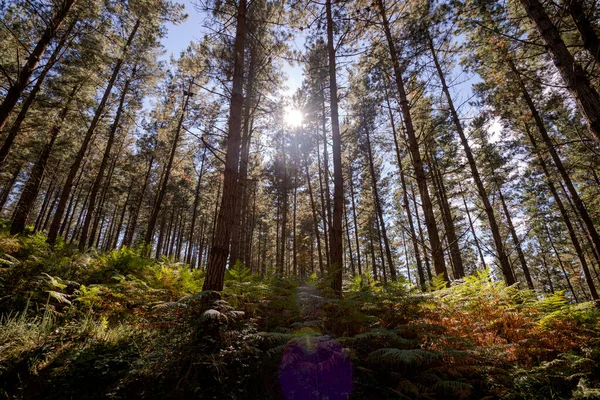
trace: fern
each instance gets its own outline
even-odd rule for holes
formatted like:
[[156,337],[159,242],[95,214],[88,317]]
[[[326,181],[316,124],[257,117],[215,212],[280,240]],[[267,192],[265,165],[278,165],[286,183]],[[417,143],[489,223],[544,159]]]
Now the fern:
[[368,361],[391,365],[416,366],[439,359],[441,354],[433,351],[418,349],[403,350],[395,348],[384,348],[375,351],[369,354]]

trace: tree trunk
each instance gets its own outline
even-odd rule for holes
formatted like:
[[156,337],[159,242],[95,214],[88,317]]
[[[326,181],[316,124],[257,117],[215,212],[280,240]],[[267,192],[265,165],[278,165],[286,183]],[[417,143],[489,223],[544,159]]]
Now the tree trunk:
[[167,164],[165,168],[164,174],[161,185],[158,191],[148,223],[144,241],[146,246],[150,249],[158,216],[161,210],[163,200],[167,190],[170,175],[182,130],[185,117],[189,103],[190,98],[192,95],[191,90],[193,86],[194,79],[192,78],[189,83],[187,92],[184,91],[185,98],[183,103],[180,117],[176,128],[171,147]]
[[7,157],[14,141],[20,130],[22,124],[29,110],[41,88],[46,76],[53,67],[62,51],[65,44],[77,21],[77,19],[73,19],[64,33],[41,72],[36,78],[35,84],[24,102],[7,135],[3,144],[0,148],[0,170],[2,170]]
[[309,171],[307,152],[305,150],[304,155],[304,162],[305,176],[307,183],[312,214],[313,220],[313,226],[315,234],[315,238],[317,242],[317,248],[319,264],[319,269],[322,277],[324,273],[323,257],[321,245],[321,241],[318,223],[317,212],[313,194],[311,181]]
[[[379,194],[378,186],[378,182],[375,170],[373,159],[372,149],[369,130],[365,126],[365,133],[367,148],[367,153],[373,193],[376,211],[379,220],[379,224],[385,247],[386,258],[390,271],[392,281],[396,281],[396,270],[393,261],[383,214],[383,211]],[[364,118],[363,123],[364,125]]]
[[114,120],[110,128],[108,137],[101,163],[91,189],[90,199],[86,216],[80,237],[79,248],[80,251],[84,251],[87,247],[91,247],[93,237],[90,237],[90,243],[86,243],[88,240],[88,232],[95,212],[96,200],[101,185],[104,178],[104,172],[109,161],[110,155],[115,138],[116,133],[118,129],[125,104],[125,100],[129,90],[129,86],[132,80],[135,79],[137,65],[134,65],[130,77],[126,80],[122,91]]
[[206,277],[203,286],[203,290],[221,291],[223,287],[226,262],[229,254],[229,248],[231,236],[231,226],[236,203],[236,190],[238,174],[238,166],[240,155],[240,145],[242,121],[245,41],[246,35],[246,0],[240,0],[238,7],[235,42],[234,46],[235,58],[233,72],[233,80],[228,130],[222,201],[218,217],[216,234],[209,255]]
[[331,0],[326,0],[327,30],[327,41],[329,68],[330,98],[332,138],[332,151],[334,171],[334,188],[333,205],[332,224],[330,228],[330,270],[332,282],[331,287],[340,297],[342,293],[343,259],[343,233],[342,229],[343,195],[343,181],[341,139],[339,124],[338,109],[338,96],[337,91],[335,47],[333,35],[334,25],[333,21]]
[[446,231],[446,236],[450,252],[450,257],[453,267],[456,280],[463,278],[465,275],[464,267],[457,235],[452,212],[441,172],[435,154],[430,157],[431,159],[432,181],[437,189],[440,202],[440,207],[443,220]]
[[483,269],[487,269],[487,267],[482,249],[475,231],[474,225],[471,216],[462,187],[460,187],[461,195],[467,216],[470,228],[471,233],[473,237],[478,253],[482,263]]
[[586,14],[584,9],[582,0],[566,0],[566,7],[572,18],[579,32],[584,47],[590,54],[594,58],[596,63],[600,65],[600,40],[594,29],[594,28]]
[[186,261],[187,264],[191,264],[192,252],[192,247],[191,245],[194,241],[194,234],[198,212],[198,208],[200,200],[200,192],[203,175],[206,156],[206,147],[205,145],[203,152],[201,164],[200,171],[197,184],[195,189],[192,216],[188,238],[190,245],[187,252]]
[[390,54],[396,80],[396,87],[399,98],[411,155],[418,187],[420,193],[425,222],[431,246],[434,267],[437,275],[442,275],[443,279],[449,284],[449,281],[441,243],[427,184],[427,179],[419,150],[419,145],[417,136],[413,126],[408,99],[405,89],[399,59],[396,50],[394,40],[392,36],[385,8],[382,0],[377,0],[381,18]]
[[589,80],[584,70],[569,51],[558,30],[546,13],[542,4],[539,0],[520,0],[527,14],[532,21],[552,58],[555,65],[564,80],[569,91],[575,100],[581,113],[587,121],[589,129],[593,139],[600,144],[600,96]]
[[121,69],[126,54],[138,30],[142,19],[138,18],[122,50],[122,56],[117,61],[113,69],[111,77],[106,87],[102,98],[98,106],[78,152],[75,156],[75,158],[64,184],[49,232],[47,240],[49,244],[54,245],[56,240],[65,209],[68,200],[73,186],[73,182],[76,176],[87,149],[92,136],[93,135],[103,113],[106,104],[110,96],[112,89]]
[[132,213],[131,222],[127,228],[126,235],[123,242],[122,246],[130,247],[132,245],[135,234],[136,229],[139,215],[143,202],[145,194],[150,178],[154,161],[154,154],[152,154],[148,164],[148,168],[145,175],[143,184],[140,193],[138,200]]
[[499,183],[497,183],[499,196],[504,213],[505,214],[509,230],[518,255],[519,260],[525,276],[527,283],[529,289],[534,290],[533,280],[532,280],[528,266],[521,246],[521,242],[518,236],[515,228],[502,191],[502,189]]
[[[570,194],[576,209],[579,215],[583,221],[591,238],[595,248],[600,254],[600,237],[588,212],[563,164],[561,159],[547,131],[544,123],[521,77],[517,68],[512,59],[508,56],[507,61],[509,66],[514,75],[521,90],[521,93],[528,107],[536,125],[538,131],[550,155]],[[595,288],[591,275],[588,268],[584,268],[582,264],[587,282],[594,300],[598,299],[598,295]],[[534,137],[528,132],[530,140]],[[588,274],[585,273],[586,269],[588,270]]]
[[349,180],[350,184],[350,191],[352,207],[353,218],[354,232],[356,247],[357,254],[358,274],[362,277],[362,271],[361,258],[359,238],[357,218],[356,212],[356,208],[354,194],[354,189],[352,172],[351,170],[351,175]]
[[[16,105],[43,55],[46,49],[57,33],[59,29],[76,0],[64,0],[57,9],[48,26],[47,26],[32,52],[30,54],[25,64],[21,69],[17,80],[10,85],[5,98],[0,106],[0,131],[4,126],[10,113]],[[5,149],[6,154],[0,154],[0,158],[3,162],[9,149]]]
[[67,99],[66,103],[58,117],[58,122],[51,128],[49,141],[44,147],[31,171],[29,178],[25,184],[13,215],[10,233],[12,235],[21,233],[25,230],[26,221],[38,195],[46,167],[51,151],[69,111],[69,107],[76,93],[80,86],[76,85]]
[[429,46],[440,81],[442,85],[442,89],[448,102],[450,112],[458,134],[470,168],[473,179],[477,188],[478,193],[484,207],[496,249],[501,270],[505,278],[506,282],[509,286],[517,282],[512,272],[499,229],[496,217],[480,175],[476,163],[461,122],[455,107],[442,69],[438,59],[432,39],[428,36]]

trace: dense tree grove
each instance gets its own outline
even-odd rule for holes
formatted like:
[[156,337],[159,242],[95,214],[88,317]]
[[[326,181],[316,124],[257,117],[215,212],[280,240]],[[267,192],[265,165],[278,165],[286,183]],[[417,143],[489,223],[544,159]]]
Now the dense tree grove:
[[[222,290],[226,266],[239,261],[256,273],[307,276],[315,272],[329,277],[335,290],[341,293],[342,278],[368,273],[381,282],[402,279],[425,289],[437,274],[450,283],[489,265],[497,279],[545,292],[564,287],[572,299],[597,299],[600,264],[598,152],[599,110],[597,9],[583,0],[546,5],[537,1],[479,2],[412,1],[401,4],[384,2],[286,3],[271,2],[201,3],[196,6],[214,30],[169,61],[159,61],[167,23],[176,24],[186,19],[181,4],[155,0],[101,3],[77,1],[12,1],[3,3],[2,85],[0,170],[2,214],[12,221],[11,234],[32,230],[46,231],[50,245],[62,241],[78,244],[80,250],[144,246],[149,255],[171,257],[208,272],[204,289]],[[304,82],[294,96],[280,101],[285,66],[292,62],[303,67]],[[300,34],[306,50],[290,49],[290,40]],[[289,113],[298,113],[298,121],[288,121]]]
[[[325,280],[337,298],[356,277],[385,286],[403,284],[423,292],[456,285],[468,278],[489,272],[489,279],[543,296],[563,291],[569,304],[599,300],[600,261],[600,9],[592,0],[459,0],[357,1],[198,0],[190,10],[173,0],[0,0],[0,212],[11,235],[43,234],[51,250],[71,246],[88,255],[133,248],[145,257],[180,262],[203,275],[202,291],[223,291],[227,271],[246,267],[254,276]],[[188,13],[200,14],[203,26],[184,52],[166,59],[163,42],[169,27],[185,22]],[[302,69],[302,83],[291,95],[284,95],[290,65]]]

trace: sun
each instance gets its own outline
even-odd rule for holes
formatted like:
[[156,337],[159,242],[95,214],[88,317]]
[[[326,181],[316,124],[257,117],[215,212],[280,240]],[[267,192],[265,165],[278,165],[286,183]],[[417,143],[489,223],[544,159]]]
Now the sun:
[[297,127],[301,125],[303,120],[303,115],[301,111],[300,110],[289,107],[285,109],[285,111],[284,120],[287,125],[291,127]]

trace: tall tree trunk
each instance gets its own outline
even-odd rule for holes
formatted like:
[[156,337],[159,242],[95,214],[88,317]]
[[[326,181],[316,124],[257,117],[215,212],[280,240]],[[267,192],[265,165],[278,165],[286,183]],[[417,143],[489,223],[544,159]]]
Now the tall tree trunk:
[[327,45],[328,49],[330,98],[332,138],[332,151],[334,171],[334,186],[333,205],[332,224],[330,228],[330,255],[331,259],[330,270],[332,282],[331,287],[340,297],[342,293],[343,259],[343,240],[342,221],[343,203],[344,199],[343,194],[343,181],[341,139],[339,124],[338,109],[338,95],[337,90],[335,46],[333,36],[334,24],[333,20],[331,0],[326,0],[327,32]]
[[[508,64],[521,90],[521,94],[529,109],[530,113],[534,120],[537,129],[550,155],[570,194],[576,209],[579,215],[583,221],[591,238],[596,251],[600,252],[600,236],[597,231],[586,207],[580,197],[578,192],[565,168],[559,155],[550,137],[543,121],[532,99],[512,58],[507,57]],[[590,288],[594,285],[591,275],[586,275],[586,280],[591,291],[592,297],[594,300],[598,299],[598,295],[595,289]],[[529,132],[530,141],[533,137]]]
[[496,249],[499,264],[502,272],[508,285],[516,283],[502,239],[495,214],[482,180],[476,163],[461,122],[457,112],[442,69],[438,59],[432,39],[428,36],[428,41],[433,60],[441,83],[444,94],[448,103],[450,113],[458,134],[470,168],[471,174],[475,183],[480,198],[484,207]]
[[310,178],[307,151],[304,151],[304,162],[305,176],[307,183],[312,214],[313,222],[313,226],[315,234],[315,238],[317,242],[317,248],[319,264],[319,269],[322,277],[324,273],[323,257],[321,245],[321,239],[319,229],[316,206],[312,189],[311,179]]
[[123,242],[122,246],[130,247],[133,242],[135,232],[137,225],[139,213],[141,209],[145,195],[146,189],[148,185],[150,178],[154,161],[154,154],[152,154],[148,163],[148,168],[145,175],[144,180],[139,196],[138,200],[132,212],[132,216],[129,224],[126,231],[126,235]]
[[325,191],[323,183],[323,175],[321,167],[319,140],[318,131],[316,137],[317,143],[317,162],[319,181],[319,190],[321,210],[321,218],[323,226],[323,233],[325,248],[325,252],[326,264],[328,268],[330,264],[329,245],[328,224],[328,212],[326,212]]
[[109,81],[105,89],[101,100],[95,111],[94,116],[89,126],[83,141],[66,178],[48,235],[47,242],[53,246],[56,240],[65,209],[68,200],[73,186],[73,182],[76,176],[87,149],[92,136],[99,122],[115,82],[118,76],[129,48],[137,32],[142,18],[138,18],[122,50],[122,55],[116,62]]
[[564,80],[569,91],[575,100],[581,113],[587,121],[589,129],[593,139],[600,144],[600,96],[589,80],[584,70],[569,51],[558,30],[546,13],[542,4],[539,0],[520,0],[527,14],[532,21],[552,58],[555,65]]
[[200,200],[200,194],[201,184],[203,176],[206,156],[206,146],[204,146],[202,157],[201,165],[197,184],[195,189],[192,216],[188,238],[190,245],[187,252],[186,261],[187,264],[191,264],[192,252],[192,247],[191,245],[194,241],[194,234],[195,230],[199,204]]
[[13,215],[10,233],[12,235],[21,233],[25,230],[26,221],[33,207],[39,191],[47,164],[49,158],[56,139],[68,114],[70,105],[74,97],[80,86],[76,85],[66,100],[65,105],[59,115],[58,120],[51,129],[49,142],[45,145],[43,149],[31,171],[29,178],[25,184]]
[[[385,252],[392,280],[396,281],[396,270],[393,261],[383,214],[383,211],[379,194],[378,186],[378,182],[374,165],[372,149],[369,130],[365,126],[365,134],[367,146],[367,151],[370,175],[371,176],[372,188],[376,211],[379,220],[379,224],[385,247]],[[364,117],[363,119],[363,125],[364,123]]]
[[164,173],[161,184],[156,196],[151,214],[149,219],[144,241],[146,246],[150,249],[157,220],[162,207],[162,203],[167,190],[170,176],[182,129],[190,98],[192,95],[191,90],[193,86],[194,79],[192,78],[189,83],[187,92],[184,91],[184,99],[181,112],[172,142],[168,161]]
[[118,129],[125,104],[125,100],[129,90],[130,83],[135,77],[138,64],[134,64],[130,77],[126,80],[122,91],[114,120],[109,130],[109,133],[103,156],[91,189],[90,199],[86,216],[82,229],[79,245],[79,250],[84,251],[86,247],[90,247],[94,237],[90,237],[90,243],[87,243],[88,239],[88,232],[95,212],[96,200],[101,185],[104,178],[104,172],[109,161],[112,148],[115,138],[116,133]]
[[437,275],[442,275],[443,279],[449,284],[449,281],[445,263],[442,245],[440,240],[431,200],[427,184],[427,179],[419,150],[419,143],[413,125],[410,107],[404,85],[400,63],[397,53],[394,40],[392,36],[385,7],[382,0],[377,0],[382,23],[386,38],[394,71],[398,95],[407,135],[408,139],[409,150],[411,154],[417,183],[419,189],[425,221],[431,247],[434,266]]
[[480,258],[482,263],[483,269],[488,269],[486,264],[484,255],[477,235],[475,231],[474,224],[469,209],[464,192],[461,185],[460,189],[461,191],[461,195],[467,216],[470,228],[471,233],[474,241]]
[[413,247],[419,280],[422,291],[426,290],[426,282],[420,252],[418,245],[418,241],[410,206],[408,194],[408,189],[406,183],[402,160],[398,140],[398,134],[396,130],[395,120],[393,116],[388,94],[386,88],[386,102],[391,125],[394,142],[395,150],[399,171],[403,196],[403,203],[409,225],[411,240]]
[[466,275],[465,274],[463,262],[461,255],[461,250],[459,244],[449,199],[448,198],[446,189],[436,156],[433,153],[430,158],[432,174],[432,181],[437,189],[440,201],[440,207],[443,220],[446,231],[446,236],[450,252],[450,257],[453,267],[456,280],[462,278]]
[[519,260],[525,276],[527,284],[529,289],[534,290],[533,282],[521,245],[521,241],[518,236],[512,220],[512,218],[504,197],[500,184],[496,181],[498,188],[498,193],[501,203],[507,222],[510,233],[518,255]]
[[[4,126],[10,113],[16,105],[34,72],[46,49],[56,35],[66,17],[76,0],[63,0],[57,8],[56,11],[33,50],[30,54],[25,64],[21,69],[18,78],[10,86],[3,101],[0,105],[0,131]],[[4,161],[8,152],[6,148],[6,154],[0,154],[1,160]]]
[[429,282],[431,282],[433,278],[432,274],[429,260],[428,253],[425,243],[425,238],[421,223],[421,219],[419,215],[414,186],[411,181],[410,186],[410,191],[415,210],[415,217],[417,222],[418,234],[419,240],[423,249],[424,260],[427,274]]
[[348,248],[350,264],[351,265],[352,277],[356,276],[356,269],[354,261],[354,256],[352,250],[352,242],[351,240],[349,224],[347,212],[347,207],[345,202],[344,205],[344,219],[346,235],[346,239]]
[[233,72],[233,79],[227,142],[222,201],[217,222],[217,231],[209,255],[206,277],[203,286],[203,290],[210,290],[221,291],[223,287],[226,262],[229,255],[229,248],[231,236],[231,226],[236,203],[236,190],[238,174],[238,166],[240,155],[240,147],[242,120],[244,71],[244,56],[246,32],[246,0],[240,0],[238,5],[236,31],[234,46],[235,58]]
[[77,19],[74,18],[71,22],[56,46],[41,72],[36,78],[35,84],[23,104],[5,139],[3,144],[0,148],[0,170],[2,170],[7,157],[14,141],[20,130],[22,124],[29,110],[41,88],[46,76],[53,67],[59,57],[68,38],[77,22]]
[[351,169],[351,175],[349,179],[350,185],[350,191],[352,208],[353,218],[354,232],[356,247],[357,254],[358,274],[362,277],[362,271],[361,258],[360,247],[358,227],[355,202],[354,193],[354,189],[352,171]]
[[582,0],[566,0],[566,7],[571,16],[580,35],[584,47],[596,61],[596,63],[600,64],[600,39],[596,33],[593,26],[590,21],[585,12]]
[[278,273],[283,277],[285,267],[287,244],[287,237],[288,235],[287,230],[288,204],[288,191],[289,187],[286,163],[285,145],[282,138],[281,150],[282,152],[282,162],[283,174],[282,185],[281,228],[281,241],[278,265]]
[[21,161],[14,165],[14,168],[12,172],[9,180],[3,185],[2,192],[0,195],[0,211],[4,210],[4,206],[5,206],[13,187],[16,183],[17,179],[20,174],[25,162]]

